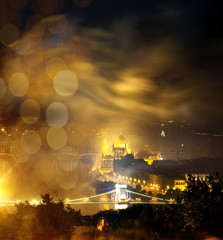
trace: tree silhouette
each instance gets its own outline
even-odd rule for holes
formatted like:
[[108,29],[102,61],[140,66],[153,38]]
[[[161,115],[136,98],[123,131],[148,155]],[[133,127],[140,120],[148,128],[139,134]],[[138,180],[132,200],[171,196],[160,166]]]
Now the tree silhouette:
[[50,205],[52,202],[53,204],[53,198],[51,198],[49,193],[48,193],[44,195],[41,195],[42,201],[43,204]]
[[141,191],[141,186],[142,185],[138,184],[136,186],[136,191],[139,192]]
[[7,220],[1,221],[0,217],[0,239],[22,239],[45,240],[57,239],[70,240],[74,232],[74,227],[82,224],[82,216],[80,210],[76,211],[69,206],[65,207],[63,200],[55,201],[51,198],[49,193],[41,196],[42,199],[39,205],[35,206],[31,205],[28,201],[21,203],[15,205],[16,209],[15,214],[8,216]]
[[205,230],[207,229],[214,232],[223,230],[223,183],[221,178],[217,175],[215,178],[211,177],[207,177],[205,180],[201,179],[196,179],[190,176],[187,184],[187,188],[182,197],[182,203],[178,210],[178,224],[182,230],[189,230],[193,231],[200,230]]
[[47,239],[55,239],[56,237],[63,236],[64,239],[70,239],[71,235],[72,235],[74,223],[72,217],[74,217],[74,209],[72,212],[71,208],[65,209],[64,204],[62,200],[57,201],[59,202],[55,202],[54,203],[53,198],[50,197],[49,193],[46,194],[41,196],[42,198],[42,203],[36,207],[36,215],[38,223],[38,235],[40,238]]

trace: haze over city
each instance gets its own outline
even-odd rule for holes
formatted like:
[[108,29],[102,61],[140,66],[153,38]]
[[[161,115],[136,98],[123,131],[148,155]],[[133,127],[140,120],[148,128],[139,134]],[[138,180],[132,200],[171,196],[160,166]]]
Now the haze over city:
[[[163,0],[159,1],[139,0],[106,1],[94,0],[5,0],[0,2],[0,167],[0,200],[15,201],[35,200],[40,202],[42,194],[49,193],[56,199],[77,199],[103,193],[103,189],[115,189],[115,184],[124,184],[141,194],[152,194],[153,200],[160,197],[169,200],[168,189],[185,190],[189,174],[197,178],[212,176],[217,172],[222,178],[223,170],[223,117],[222,104],[223,100],[222,63],[222,24],[221,3],[217,1],[190,1]],[[85,214],[92,214],[91,210],[85,210]],[[110,200],[115,200],[109,195]]]

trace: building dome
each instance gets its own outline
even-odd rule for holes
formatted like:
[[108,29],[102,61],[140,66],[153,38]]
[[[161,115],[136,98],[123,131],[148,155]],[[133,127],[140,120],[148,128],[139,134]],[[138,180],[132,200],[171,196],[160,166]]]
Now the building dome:
[[123,135],[121,135],[115,140],[114,144],[114,148],[126,148],[126,140]]
[[122,135],[121,134],[118,138],[120,141],[125,142],[126,142],[126,140],[124,136]]

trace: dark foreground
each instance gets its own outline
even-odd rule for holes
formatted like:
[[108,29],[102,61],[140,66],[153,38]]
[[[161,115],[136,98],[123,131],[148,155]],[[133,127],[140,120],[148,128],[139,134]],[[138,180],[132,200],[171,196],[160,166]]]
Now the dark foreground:
[[127,240],[174,239],[218,240],[223,238],[223,184],[222,179],[218,178],[210,178],[203,181],[196,181],[193,179],[189,180],[187,189],[178,200],[179,204],[158,206],[154,205],[134,205],[128,209],[116,211],[111,210],[100,212],[94,215],[88,216],[82,216],[81,212],[75,210],[69,206],[65,207],[64,202],[60,201],[55,202],[48,194],[42,196],[42,200],[40,204],[36,206],[30,205],[28,202],[17,204],[13,213],[4,212],[0,214],[0,240],[79,240],[77,239],[86,240],[115,240]]

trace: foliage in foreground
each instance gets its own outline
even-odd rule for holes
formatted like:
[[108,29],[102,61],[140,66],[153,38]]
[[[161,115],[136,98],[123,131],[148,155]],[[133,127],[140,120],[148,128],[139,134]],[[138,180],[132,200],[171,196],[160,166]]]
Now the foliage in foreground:
[[65,240],[70,239],[73,233],[73,229],[75,225],[80,225],[82,221],[82,217],[80,211],[76,211],[69,206],[65,208],[63,201],[54,202],[50,196],[51,195],[47,194],[42,196],[42,201],[38,206],[33,206],[28,202],[16,204],[16,211],[12,214],[0,214],[0,239],[3,240],[27,240],[45,240],[58,239],[60,238]]
[[198,230],[207,230],[214,232],[223,232],[223,183],[222,179],[217,174],[216,177],[208,177],[204,180],[196,179],[192,177],[189,179],[186,191],[184,192],[182,202],[184,203],[179,206],[178,212],[179,216],[178,218],[179,222],[179,227],[183,230],[197,231]]
[[[113,211],[97,213],[100,216],[104,216],[115,232],[124,235],[131,232],[132,237],[139,229],[141,231],[142,235],[141,239],[153,239],[154,234],[158,233],[161,239],[168,237],[171,239],[205,239],[205,236],[200,235],[197,233],[208,232],[213,235],[223,237],[223,181],[217,174],[216,177],[208,177],[205,179],[197,179],[190,177],[187,183],[187,189],[181,194],[177,200],[178,204],[169,205],[157,207],[159,206],[144,205],[146,206],[138,205],[134,206],[128,209],[119,211],[118,213]],[[139,239],[135,236],[130,239]]]
[[[188,181],[187,189],[177,201],[182,204],[157,206],[145,205],[135,205],[127,209],[118,211],[103,211],[91,216],[82,216],[80,211],[76,211],[69,206],[65,207],[63,201],[54,202],[49,194],[43,195],[41,205],[33,206],[27,202],[17,204],[15,213],[0,214],[0,240],[49,240],[53,239],[57,240],[76,240],[80,239],[91,240],[98,239],[98,236],[103,235],[103,239],[120,239],[147,240],[159,238],[162,239],[205,239],[205,235],[198,235],[199,232],[205,232],[222,237],[223,227],[223,180],[217,176],[216,178],[209,177],[204,180],[196,180],[191,177]],[[106,223],[101,232],[97,231],[97,225],[100,219],[105,219]]]

